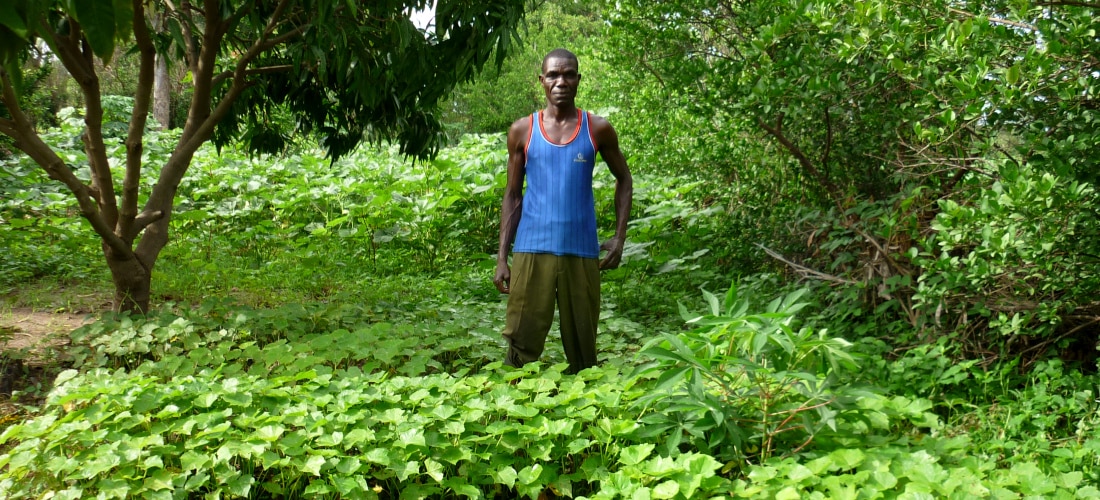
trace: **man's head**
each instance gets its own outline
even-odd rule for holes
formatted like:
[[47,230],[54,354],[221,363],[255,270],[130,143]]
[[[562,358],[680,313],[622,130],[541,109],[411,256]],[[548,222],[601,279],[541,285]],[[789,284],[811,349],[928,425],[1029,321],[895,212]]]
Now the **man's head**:
[[542,85],[549,105],[573,104],[581,77],[579,70],[579,65],[576,55],[565,49],[559,48],[551,51],[543,58],[542,71],[538,77]]

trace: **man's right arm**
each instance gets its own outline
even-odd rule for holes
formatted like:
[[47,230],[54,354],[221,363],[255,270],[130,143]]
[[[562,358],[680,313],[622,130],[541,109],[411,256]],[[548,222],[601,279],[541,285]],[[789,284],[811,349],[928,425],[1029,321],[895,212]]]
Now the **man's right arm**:
[[510,293],[510,269],[508,263],[508,255],[514,241],[522,211],[522,191],[525,173],[525,153],[530,124],[528,118],[522,118],[513,123],[509,130],[507,140],[508,153],[507,178],[502,204],[500,234],[496,272],[494,278],[494,284],[501,293]]

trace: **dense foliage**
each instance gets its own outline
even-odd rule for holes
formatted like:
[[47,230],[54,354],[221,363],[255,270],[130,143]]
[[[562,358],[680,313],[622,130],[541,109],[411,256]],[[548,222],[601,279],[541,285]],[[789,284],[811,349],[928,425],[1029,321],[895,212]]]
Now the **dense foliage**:
[[[20,409],[0,417],[0,495],[15,498],[283,498],[1091,498],[1100,497],[1100,383],[1096,364],[1100,239],[1095,206],[1096,8],[1088,3],[763,1],[608,2],[600,8],[568,1],[544,1],[530,17],[524,46],[487,80],[464,86],[449,101],[454,144],[431,159],[408,160],[397,143],[332,160],[305,135],[277,155],[249,153],[247,145],[201,146],[180,185],[170,244],[155,269],[157,285],[149,315],[104,314],[77,330],[42,370],[55,384],[22,386],[9,401]],[[615,123],[635,177],[635,201],[622,268],[603,273],[600,366],[570,376],[553,333],[541,363],[517,370],[501,366],[504,301],[492,285],[505,157],[502,135],[460,133],[494,129],[531,110],[535,70],[543,52],[560,44],[581,54],[581,103]],[[96,263],[101,241],[89,235],[71,198],[26,156],[0,158],[0,292],[10,304],[68,310],[76,290],[111,288]],[[60,111],[40,136],[71,165],[89,162],[81,140],[86,110]],[[146,132],[143,166],[165,163],[183,131]],[[104,134],[123,138],[134,99],[104,97]],[[611,177],[604,171],[595,178],[600,227],[611,230]],[[1,387],[22,381],[6,361],[30,353],[6,353],[0,360]],[[120,166],[128,150],[118,140],[104,153]]]
[[[103,254],[115,285],[115,310],[144,312],[149,308],[152,272],[167,242],[179,184],[199,147],[209,140],[220,146],[239,140],[255,153],[284,151],[294,134],[319,137],[329,157],[340,158],[365,141],[376,145],[393,140],[406,155],[424,158],[435,154],[444,139],[437,116],[440,101],[459,83],[473,79],[495,51],[498,66],[514,37],[525,8],[523,2],[433,1],[435,20],[431,31],[416,27],[410,19],[412,11],[428,7],[425,1],[343,2],[288,0],[264,2],[163,2],[101,0],[34,2],[19,0],[0,6],[0,135],[10,137],[12,146],[34,160],[52,180],[63,184],[102,243]],[[84,162],[72,165],[42,138],[29,112],[34,100],[23,95],[25,75],[38,70],[31,60],[41,55],[44,46],[78,83],[82,97]],[[170,57],[186,66],[191,95],[186,120],[171,152],[150,170],[143,155],[158,61]],[[119,46],[138,54],[137,81],[128,118],[117,131],[106,120],[111,96],[104,93],[101,77]],[[118,139],[126,146],[126,156],[111,158],[107,151]],[[142,177],[156,179],[142,190]]]
[[[625,116],[649,157],[682,158],[686,162],[656,163],[674,172],[707,164],[701,175],[729,179],[736,204],[731,206],[734,235],[746,237],[739,255],[756,242],[798,275],[833,286],[838,309],[900,322],[894,334],[926,337],[959,333],[970,356],[1043,355],[1050,347],[1076,357],[1095,358],[1097,273],[1100,229],[1094,207],[1097,91],[1097,6],[1072,2],[844,2],[823,0],[733,3],[679,2],[616,2],[607,8],[615,64],[632,68],[635,104]],[[662,122],[637,115],[656,108]]]
[[[193,175],[181,186],[192,204],[173,229],[187,242],[165,256],[163,307],[146,317],[108,316],[73,333],[65,370],[33,418],[7,427],[2,437],[7,451],[0,458],[0,486],[8,497],[175,496],[209,494],[227,497],[499,497],[549,494],[593,498],[778,497],[927,494],[938,496],[1100,494],[1085,486],[1100,474],[1091,458],[1100,447],[1090,431],[1096,423],[1095,384],[1057,364],[1043,364],[1042,382],[1021,386],[1011,369],[994,378],[974,364],[949,365],[942,348],[911,351],[896,363],[883,360],[874,341],[839,337],[820,328],[821,304],[805,290],[788,291],[774,278],[745,279],[721,296],[691,290],[702,282],[725,288],[715,255],[683,253],[692,235],[720,230],[721,212],[696,209],[699,199],[673,179],[639,174],[639,207],[630,261],[609,275],[601,328],[602,366],[575,376],[562,376],[564,354],[552,339],[544,363],[513,371],[500,367],[503,303],[489,285],[495,226],[490,220],[504,179],[500,136],[471,137],[430,163],[407,163],[396,153],[357,153],[336,166],[309,152],[283,158],[203,149]],[[77,229],[66,198],[31,189],[32,177],[6,185]],[[13,252],[49,236],[51,226],[27,225],[7,229]],[[94,258],[94,243],[54,236],[63,249]],[[986,397],[1001,398],[1000,408],[975,420],[966,405],[987,405]],[[611,176],[599,177],[600,205],[609,205]],[[1019,419],[1019,411],[1050,413],[1050,419]],[[11,162],[7,169],[37,175],[33,166]],[[3,213],[33,206],[10,202]]]

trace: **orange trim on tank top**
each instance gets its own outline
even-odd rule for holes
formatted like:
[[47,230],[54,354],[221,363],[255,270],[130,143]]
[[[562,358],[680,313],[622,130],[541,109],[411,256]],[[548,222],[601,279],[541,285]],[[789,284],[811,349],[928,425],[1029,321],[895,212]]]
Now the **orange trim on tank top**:
[[540,133],[547,142],[553,145],[564,146],[572,143],[572,142],[579,134],[582,123],[582,111],[579,107],[577,110],[577,125],[571,137],[566,141],[559,143],[550,139],[546,133],[543,121],[544,115],[542,111],[538,111],[539,119],[539,125]]
[[597,153],[599,150],[598,144],[593,130],[591,114],[586,112],[587,116],[589,136],[594,149]]
[[531,143],[531,138],[533,137],[534,123],[534,115],[529,115],[529,132],[524,151],[526,159],[527,154],[528,156],[529,147]]

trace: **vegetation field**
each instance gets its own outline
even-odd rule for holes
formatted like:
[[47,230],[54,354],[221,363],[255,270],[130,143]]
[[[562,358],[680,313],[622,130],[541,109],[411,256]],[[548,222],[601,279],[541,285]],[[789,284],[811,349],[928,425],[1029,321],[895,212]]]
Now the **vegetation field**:
[[[729,2],[434,2],[439,31],[421,30],[408,20],[425,2],[306,2],[206,2],[222,11],[182,2],[18,2],[0,12],[0,317],[17,311],[84,316],[57,341],[0,352],[0,498],[733,499],[1100,498],[1100,376],[1097,371],[1100,279],[1098,20],[1100,9],[1087,2],[843,2],[830,0]],[[542,55],[559,44],[576,50],[584,76],[578,103],[614,123],[634,176],[634,200],[622,267],[601,273],[600,365],[570,375],[555,327],[540,361],[519,369],[503,366],[505,297],[493,286],[507,155],[503,130],[544,103],[535,79]],[[154,53],[174,55],[173,115],[161,126],[148,122]],[[614,178],[599,162],[594,188],[602,238],[613,232]],[[214,56],[219,73],[199,64],[191,29],[232,34]],[[33,39],[81,52],[35,50]],[[140,9],[168,16],[162,32]],[[146,304],[138,269],[149,273]],[[24,333],[5,326],[0,342]]]

